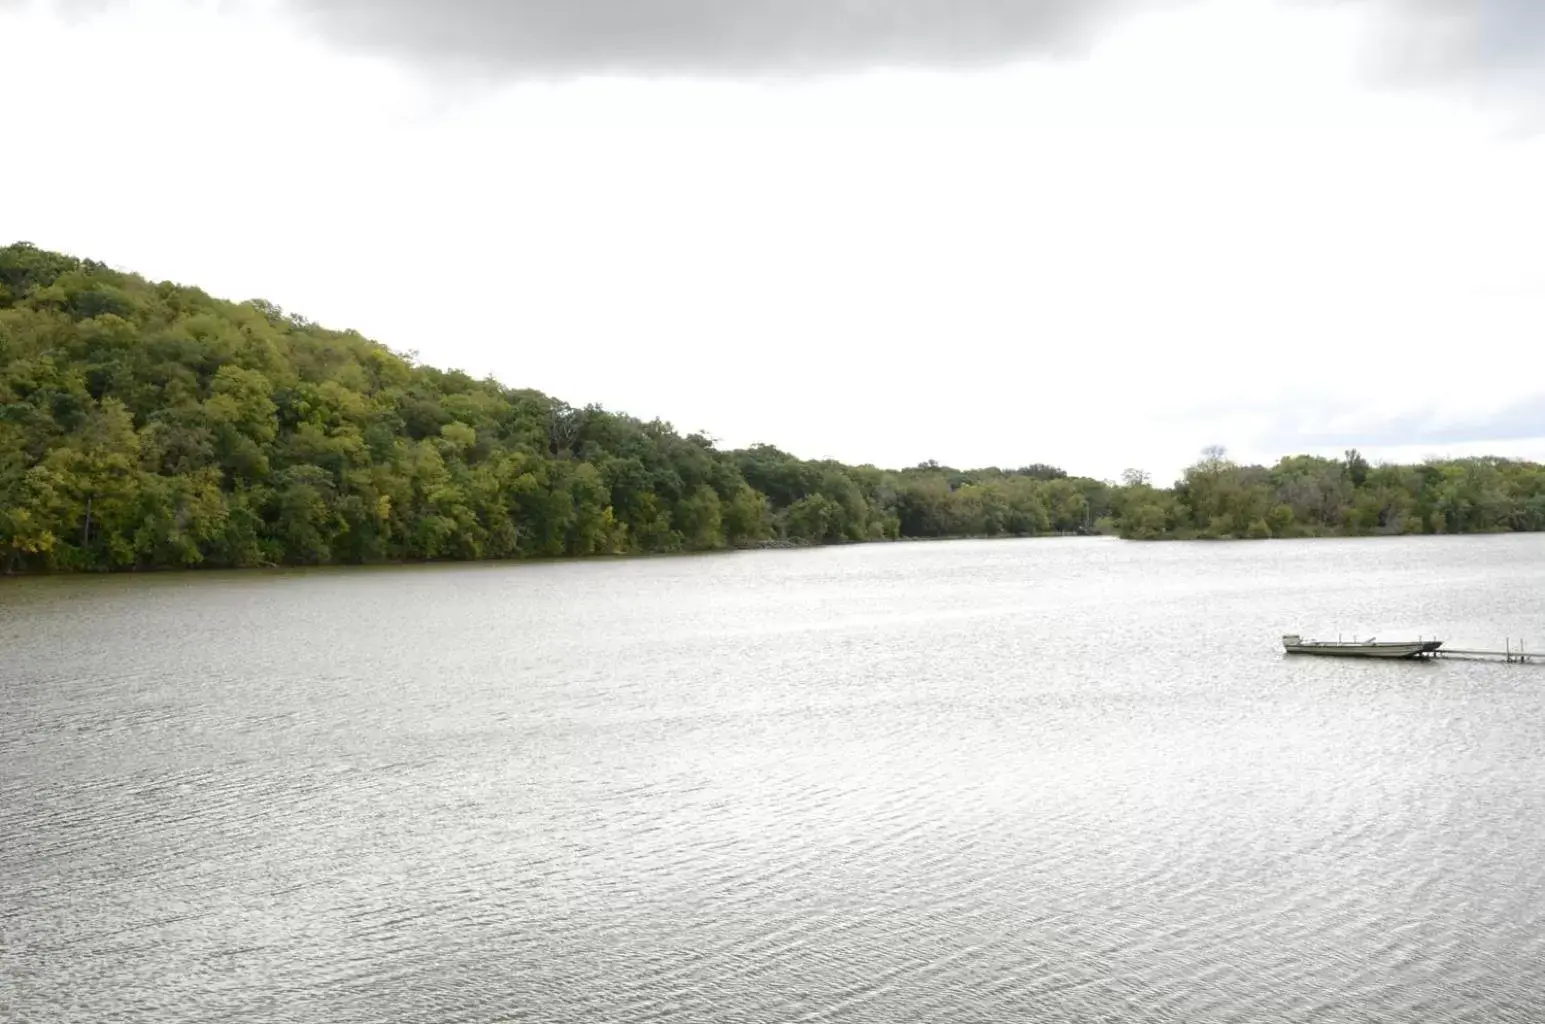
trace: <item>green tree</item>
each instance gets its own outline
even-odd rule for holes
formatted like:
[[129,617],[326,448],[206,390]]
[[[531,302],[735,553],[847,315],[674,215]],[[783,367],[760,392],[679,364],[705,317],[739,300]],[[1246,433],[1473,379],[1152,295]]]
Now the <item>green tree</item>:
[[149,281],[95,263],[18,244],[0,248],[0,570],[29,571],[495,558],[699,550],[782,542],[814,544],[920,537],[1106,532],[1142,539],[1545,529],[1545,466],[1496,458],[1439,460],[1416,466],[1374,465],[1352,448],[1339,460],[1293,455],[1270,467],[1235,464],[1221,448],[1207,450],[1174,486],[1158,487],[1146,473],[1129,469],[1118,483],[1074,476],[1050,464],[962,469],[930,461],[899,470],[802,459],[768,444],[723,452],[710,437],[595,407],[575,408],[547,395],[421,364],[350,331],[332,331],[265,301],[223,302],[193,288]]

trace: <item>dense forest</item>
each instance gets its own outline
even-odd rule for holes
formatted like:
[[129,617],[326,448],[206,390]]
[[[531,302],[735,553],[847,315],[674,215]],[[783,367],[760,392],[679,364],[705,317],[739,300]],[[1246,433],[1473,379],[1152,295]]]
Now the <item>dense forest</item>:
[[0,568],[8,572],[573,556],[941,537],[1104,533],[1137,539],[1545,530],[1545,466],[1486,457],[1411,466],[1371,465],[1353,450],[1340,460],[1298,455],[1269,468],[1235,464],[1211,449],[1171,487],[1156,487],[1134,470],[1118,483],[1075,477],[1049,465],[962,471],[930,463],[898,471],[801,459],[770,446],[722,451],[708,438],[598,408],[574,408],[544,394],[417,364],[354,332],[329,330],[261,301],[221,302],[192,287],[148,281],[95,263],[17,243],[0,250]]

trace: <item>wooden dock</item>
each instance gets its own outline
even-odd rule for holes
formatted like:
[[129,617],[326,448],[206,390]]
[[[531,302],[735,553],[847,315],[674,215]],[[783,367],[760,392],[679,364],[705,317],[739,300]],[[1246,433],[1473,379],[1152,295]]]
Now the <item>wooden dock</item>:
[[1516,646],[1509,639],[1504,650],[1491,650],[1448,648],[1442,648],[1430,655],[1436,657],[1450,657],[1481,660],[1490,660],[1499,659],[1509,663],[1525,664],[1530,663],[1545,663],[1545,652],[1525,650],[1523,642],[1519,641]]

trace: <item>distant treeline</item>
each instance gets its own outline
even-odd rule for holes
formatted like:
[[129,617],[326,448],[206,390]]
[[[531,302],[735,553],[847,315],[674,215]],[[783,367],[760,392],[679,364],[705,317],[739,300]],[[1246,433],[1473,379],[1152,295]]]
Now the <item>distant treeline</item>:
[[328,330],[262,301],[226,303],[188,286],[150,282],[91,262],[19,244],[0,249],[0,568],[13,572],[572,556],[943,537],[1104,533],[1133,537],[1284,537],[1358,533],[1443,533],[1545,529],[1545,467],[1493,458],[1375,467],[1351,451],[1343,461],[1299,456],[1268,468],[1235,465],[1211,450],[1172,488],[1156,488],[1135,471],[1118,483],[1071,476],[1049,465],[962,471],[929,463],[900,471],[801,459],[766,445],[724,452],[703,436],[596,408],[574,408],[543,394],[413,363],[354,332]]

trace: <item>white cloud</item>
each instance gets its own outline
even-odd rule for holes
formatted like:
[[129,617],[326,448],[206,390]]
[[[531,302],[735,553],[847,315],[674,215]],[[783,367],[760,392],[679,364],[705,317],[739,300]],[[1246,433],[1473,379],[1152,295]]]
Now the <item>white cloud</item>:
[[1532,253],[1545,228],[1545,146],[1495,134],[1490,115],[1435,96],[1369,92],[1354,69],[1365,25],[1345,8],[1287,13],[1263,3],[1233,2],[1130,21],[1083,62],[971,72],[877,73],[797,83],[598,78],[450,93],[383,62],[335,55],[272,17],[142,3],[73,25],[30,10],[0,9],[0,91],[36,98],[12,109],[9,135],[27,155],[3,162],[1,232],[239,298],[258,294],[331,325],[352,326],[426,360],[708,431],[729,443],[772,442],[800,453],[900,465],[929,458],[961,464],[1049,461],[1107,476],[1138,464],[1166,476],[1214,441],[1247,458],[1275,458],[1285,424],[1330,408],[1367,433],[1425,408],[1468,420],[1545,392],[1545,269]]

